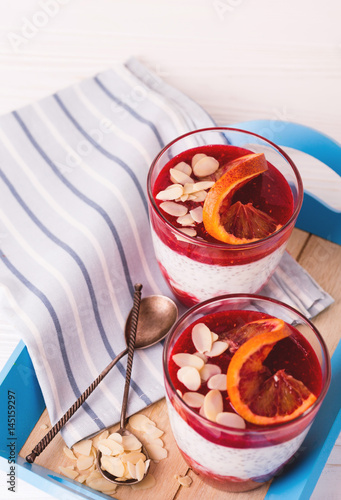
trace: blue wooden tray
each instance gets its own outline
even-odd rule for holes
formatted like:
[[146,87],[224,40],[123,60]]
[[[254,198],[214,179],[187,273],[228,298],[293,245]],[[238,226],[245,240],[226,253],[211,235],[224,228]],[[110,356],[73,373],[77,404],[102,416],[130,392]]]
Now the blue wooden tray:
[[[0,468],[8,474],[10,469],[9,458],[9,444],[14,442],[17,455],[29,436],[45,408],[45,404],[33,366],[25,344],[21,341],[17,346],[0,374],[0,427],[1,431],[0,438]],[[90,499],[94,500],[109,499],[107,495],[97,492],[78,482],[68,479],[61,475],[39,465],[27,463],[23,458],[16,456],[16,476],[52,496],[59,498],[65,498],[69,500]],[[15,394],[15,427],[8,428],[8,391]],[[15,435],[10,435],[10,431],[14,431]],[[16,495],[13,493],[14,500]]]
[[[253,132],[262,136],[280,146],[290,147],[311,155],[325,164],[333,170],[341,177],[341,146],[334,140],[316,130],[296,123],[271,120],[256,120],[233,124],[234,127]],[[303,203],[296,225],[296,227],[341,245],[341,212],[332,210],[318,199],[305,192]]]

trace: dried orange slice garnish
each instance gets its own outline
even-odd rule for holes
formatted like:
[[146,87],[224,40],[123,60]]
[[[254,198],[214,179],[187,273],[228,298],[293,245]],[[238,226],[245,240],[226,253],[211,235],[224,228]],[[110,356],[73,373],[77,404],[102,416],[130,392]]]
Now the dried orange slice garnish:
[[[215,183],[211,188],[206,197],[203,207],[203,221],[205,228],[210,235],[217,239],[226,243],[237,244],[243,243],[247,241],[258,239],[264,236],[248,238],[248,233],[241,238],[227,231],[224,225],[224,215],[230,207],[232,198],[236,190],[240,188],[249,181],[267,170],[268,166],[264,154],[249,154],[234,160],[224,166],[224,173]],[[252,216],[253,226],[258,225],[258,223]]]
[[[274,375],[263,363],[277,342],[289,336],[291,332],[288,326],[280,319],[272,318],[262,320],[267,327],[267,331],[254,336],[241,345],[232,358],[227,371],[227,390],[232,405],[237,413],[248,422],[258,425],[270,425],[282,423],[296,418],[308,409],[316,401],[316,396],[300,381],[296,379],[284,370],[278,370]],[[257,320],[257,330],[261,323]]]

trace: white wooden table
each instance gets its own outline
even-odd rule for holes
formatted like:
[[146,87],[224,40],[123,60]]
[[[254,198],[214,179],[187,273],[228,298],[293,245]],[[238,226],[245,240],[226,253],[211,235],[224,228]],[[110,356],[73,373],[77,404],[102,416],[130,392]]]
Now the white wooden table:
[[[220,126],[254,119],[287,120],[316,128],[341,142],[341,36],[340,32],[341,4],[336,0],[281,0],[257,0],[157,0],[1,0],[0,8],[0,113],[5,113],[33,101],[134,56],[138,58],[165,80],[190,96],[205,108]],[[313,494],[312,500],[324,499],[333,500],[341,499],[341,439],[339,438]],[[45,493],[19,481],[16,494],[7,491],[5,480],[0,470],[0,498],[29,499],[45,499],[52,498]],[[20,339],[2,325],[0,312],[0,370]]]

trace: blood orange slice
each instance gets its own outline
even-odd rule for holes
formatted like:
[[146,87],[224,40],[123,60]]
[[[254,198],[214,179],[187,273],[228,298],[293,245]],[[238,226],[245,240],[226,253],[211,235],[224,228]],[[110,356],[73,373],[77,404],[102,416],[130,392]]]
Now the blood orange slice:
[[290,335],[290,330],[282,320],[273,319],[271,328],[248,339],[234,354],[229,365],[227,373],[227,390],[232,405],[237,413],[248,422],[258,425],[270,425],[282,423],[296,418],[309,408],[316,401],[316,396],[300,381],[296,379],[284,370],[278,370],[275,374],[271,374],[268,368],[263,363],[277,342]]
[[[232,198],[235,192],[249,181],[264,172],[268,169],[267,163],[264,154],[249,154],[232,161],[224,167],[225,172],[215,183],[207,194],[203,207],[203,221],[205,228],[209,234],[218,240],[228,243],[234,244],[238,244],[259,239],[273,232],[273,224],[268,221],[264,221],[263,213],[255,209],[251,210],[249,205],[242,220],[248,220],[249,229],[244,234],[243,223],[238,230],[238,236],[230,232],[229,227],[225,228],[225,223],[232,224],[240,214],[236,214],[235,208],[239,209],[239,205],[232,210],[229,214],[228,221],[226,219],[231,203]],[[252,237],[249,238],[250,233]]]
[[238,201],[227,210],[220,215],[220,220],[223,227],[229,238],[229,243],[234,244],[241,244],[259,240],[268,236],[280,228],[282,226],[276,223],[274,219],[264,212],[256,208],[250,203],[245,205]]

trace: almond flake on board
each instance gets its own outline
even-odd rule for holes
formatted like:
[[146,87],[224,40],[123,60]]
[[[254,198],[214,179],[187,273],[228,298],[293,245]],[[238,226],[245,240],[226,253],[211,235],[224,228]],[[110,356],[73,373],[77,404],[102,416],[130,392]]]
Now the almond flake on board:
[[133,414],[129,419],[129,423],[132,428],[137,431],[144,431],[144,426],[148,424],[149,425],[157,426],[155,424],[150,418],[143,414]]
[[155,477],[151,474],[149,473],[143,480],[135,484],[132,484],[131,487],[134,490],[142,490],[152,488],[156,483]]
[[74,454],[72,450],[66,446],[64,446],[63,451],[64,453],[69,459],[74,460],[75,460],[76,462],[77,458]]
[[167,450],[163,447],[159,445],[149,444],[151,443],[146,443],[146,448],[149,455],[149,456],[152,460],[159,461],[166,458],[168,454]]
[[79,453],[82,455],[89,456],[91,451],[92,445],[92,440],[90,439],[86,439],[74,444],[72,448],[73,452]]
[[189,487],[192,483],[193,481],[191,477],[187,476],[185,476],[175,475],[175,480],[176,478],[179,483],[179,484],[185,487]]
[[80,456],[77,460],[77,467],[79,471],[82,471],[88,469],[92,466],[94,462],[94,458],[91,456]]
[[79,474],[79,472],[74,470],[73,467],[68,467],[58,466],[59,470],[64,476],[69,478],[70,479],[76,479]]

